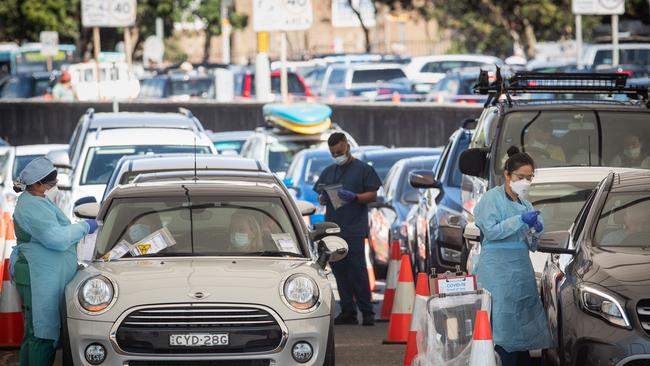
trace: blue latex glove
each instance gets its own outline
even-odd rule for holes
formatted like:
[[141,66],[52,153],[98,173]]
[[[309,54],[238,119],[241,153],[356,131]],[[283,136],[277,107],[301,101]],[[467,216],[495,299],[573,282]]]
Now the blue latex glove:
[[96,220],[92,219],[88,219],[84,221],[89,225],[89,229],[90,227],[88,234],[93,234],[97,229],[97,225],[98,227]]
[[537,220],[534,226],[534,228],[537,233],[541,233],[543,231],[544,227],[541,221]]
[[321,205],[326,205],[330,200],[328,195],[326,191],[324,191],[318,196],[318,200]]
[[538,222],[537,217],[539,216],[540,212],[541,211],[532,211],[521,214],[521,218],[524,223],[526,223],[531,229]]
[[349,203],[353,202],[357,200],[357,195],[354,193],[350,191],[342,189],[340,189],[337,193],[337,194],[339,198],[347,203]]

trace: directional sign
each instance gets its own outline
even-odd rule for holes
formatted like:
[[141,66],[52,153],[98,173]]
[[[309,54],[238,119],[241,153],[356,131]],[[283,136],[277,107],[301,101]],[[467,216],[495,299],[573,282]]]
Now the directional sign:
[[572,0],[572,9],[574,14],[587,15],[620,15],[625,13],[625,0]]
[[82,0],[82,25],[85,27],[126,27],[133,26],[136,20],[137,4],[137,0]]
[[41,54],[48,56],[56,56],[59,51],[59,47],[58,32],[52,31],[44,31],[40,33],[40,42],[42,47],[41,50]]
[[311,0],[253,0],[253,28],[255,32],[286,31],[305,30],[311,27],[313,20],[313,14]]

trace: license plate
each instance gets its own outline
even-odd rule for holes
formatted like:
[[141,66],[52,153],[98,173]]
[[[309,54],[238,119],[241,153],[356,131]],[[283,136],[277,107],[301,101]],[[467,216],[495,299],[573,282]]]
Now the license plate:
[[229,345],[229,335],[226,333],[189,333],[187,334],[171,334],[169,337],[169,342],[170,346],[200,347]]

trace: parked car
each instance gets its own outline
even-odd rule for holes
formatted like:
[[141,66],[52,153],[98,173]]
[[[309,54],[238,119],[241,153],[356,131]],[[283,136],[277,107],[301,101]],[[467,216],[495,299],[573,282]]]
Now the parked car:
[[448,72],[454,72],[460,69],[471,67],[475,68],[500,66],[504,66],[503,60],[492,56],[461,54],[451,54],[449,55],[441,55],[413,57],[408,65],[405,66],[405,70],[410,78],[418,82],[423,82],[435,84],[439,82]]
[[162,99],[166,98],[179,99],[215,99],[216,95],[214,77],[210,75],[178,74],[173,74],[169,75],[163,75],[142,79],[140,92],[137,98],[146,99]]
[[[619,64],[650,65],[650,43],[621,43],[619,46]],[[612,44],[593,44],[591,45],[586,45],[583,52],[582,63],[585,67],[590,67],[598,65],[612,65]]]
[[366,149],[358,151],[354,151],[353,155],[357,158],[367,163],[373,167],[382,181],[383,183],[389,171],[397,161],[408,158],[422,156],[431,156],[440,155],[442,148],[407,147],[405,148],[376,149]]
[[[255,84],[255,73],[248,71],[246,71],[235,76],[235,95],[247,99],[256,97]],[[287,72],[288,89],[288,93],[293,97],[297,99],[305,99],[313,96],[312,91],[301,75],[295,72]],[[281,73],[278,71],[271,71],[271,93],[278,99],[281,93]]]
[[46,72],[36,72],[38,73],[16,75],[8,78],[7,80],[3,81],[0,87],[0,99],[14,99],[18,98],[22,99],[27,98],[44,98],[50,94],[53,87],[56,82],[56,77],[54,74]]
[[[548,93],[547,88],[537,86],[543,83],[552,83],[556,86],[555,93],[570,95],[562,100],[498,100],[502,96],[490,92],[490,102],[482,113],[468,150],[461,154],[459,166],[463,173],[462,196],[464,212],[468,223],[473,222],[473,209],[485,191],[503,183],[503,166],[507,157],[506,150],[513,145],[530,154],[539,168],[578,166],[606,166],[638,168],[643,162],[629,163],[622,159],[625,140],[634,139],[644,145],[650,144],[650,108],[643,102],[632,100],[627,102],[587,99],[574,95],[575,88],[584,89],[580,92],[592,93],[586,97],[603,94],[627,94],[637,98],[647,94],[647,89],[619,88],[615,83],[626,85],[626,74],[604,74],[598,75],[603,86],[600,91],[589,87],[594,81],[593,74],[534,74],[530,77],[523,74],[517,74],[509,80],[509,93]],[[577,80],[585,86],[568,85],[560,79],[568,75],[573,80]],[[479,84],[478,90],[494,90],[495,84],[486,88]]]
[[400,160],[394,164],[385,178],[383,186],[378,193],[377,202],[370,205],[371,209],[369,213],[369,223],[371,234],[369,238],[370,250],[370,257],[376,272],[383,278],[386,273],[388,263],[390,259],[390,243],[397,243],[400,247],[402,252],[410,255],[413,268],[419,268],[419,262],[425,259],[418,255],[409,247],[407,226],[405,220],[412,207],[419,202],[419,191],[409,184],[409,174],[414,171],[423,169],[432,170],[442,151],[437,149],[437,153],[430,154]]
[[216,132],[209,131],[208,134],[219,154],[226,155],[235,156],[240,154],[244,144],[248,137],[249,137],[255,132],[251,131],[238,131]]
[[[111,176],[120,158],[126,155],[147,155],[167,153],[208,154],[216,154],[216,150],[205,134],[186,129],[154,127],[144,128],[135,124],[130,128],[119,128],[104,130],[99,130],[87,134],[77,164],[72,165],[68,186],[63,187],[67,193],[62,200],[60,206],[66,214],[72,215],[73,203],[80,198],[91,196],[100,201]],[[54,161],[55,166],[65,165],[66,161]],[[124,118],[129,118],[128,114],[125,114]],[[63,185],[60,178],[59,186]]]
[[418,204],[413,207],[405,220],[409,237],[410,246],[415,254],[423,260],[418,261],[419,270],[430,274],[434,268],[438,274],[447,270],[455,270],[458,265],[464,269],[467,255],[462,235],[462,229],[464,221],[460,190],[461,186],[462,175],[458,167],[458,163],[461,153],[468,148],[472,135],[472,131],[466,128],[459,128],[450,137],[434,169],[426,171],[415,171],[411,173],[410,180],[411,185],[422,190]]
[[[76,208],[77,215],[96,218],[103,223],[98,232],[93,261],[86,262],[66,288],[66,304],[64,318],[63,356],[65,364],[81,365],[102,363],[111,365],[165,363],[279,364],[335,365],[334,316],[335,302],[326,267],[328,262],[342,259],[347,253],[347,243],[333,234],[339,231],[337,226],[329,223],[309,231],[300,217],[314,211],[313,205],[292,200],[283,185],[269,170],[252,160],[237,159],[238,169],[229,170],[235,160],[226,158],[224,176],[217,180],[199,180],[192,183],[168,181],[119,186],[110,193],[105,205],[87,204]],[[136,225],[146,228],[145,234],[138,234],[128,229]]]
[[480,70],[477,69],[468,71],[466,70],[448,73],[444,78],[440,79],[438,83],[433,87],[426,97],[426,100],[441,103],[477,104],[483,103],[487,100],[487,96],[474,94],[473,90],[477,82]]
[[400,79],[408,77],[400,64],[382,63],[374,63],[362,64],[333,64],[329,66],[324,76],[320,89],[317,94],[324,97],[335,96],[345,96],[352,90],[357,88],[374,87],[379,83],[385,83],[395,79]]
[[650,337],[650,310],[648,268],[649,264],[648,239],[650,232],[650,195],[650,170],[636,172],[610,173],[590,196],[569,230],[547,231],[542,236],[538,250],[550,253],[542,278],[542,299],[556,347],[543,351],[543,359],[546,364],[557,365],[593,365],[605,362],[617,365],[644,365],[650,363]]
[[0,211],[12,213],[17,199],[18,195],[13,189],[13,182],[28,163],[35,159],[47,155],[50,151],[59,150],[67,150],[68,145],[60,144],[43,144],[41,145],[25,145],[13,147],[1,147],[0,150]]
[[[253,134],[249,136],[241,150],[241,156],[258,160],[268,166],[274,173],[279,174],[283,179],[296,154],[302,150],[316,148],[327,148],[327,140],[332,133],[337,132],[346,132],[336,127],[332,128],[322,133],[316,134],[301,134],[291,133],[283,129],[270,126],[257,128]],[[352,148],[358,146],[355,140],[350,135],[346,133],[349,142]]]

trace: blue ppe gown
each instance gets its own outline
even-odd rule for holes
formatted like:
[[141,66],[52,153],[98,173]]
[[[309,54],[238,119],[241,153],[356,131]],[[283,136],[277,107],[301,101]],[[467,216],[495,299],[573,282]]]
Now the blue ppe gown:
[[526,200],[513,201],[507,196],[504,186],[498,186],[486,192],[474,210],[475,222],[482,234],[481,251],[475,271],[479,287],[487,289],[492,294],[492,322],[494,343],[509,352],[515,352],[551,348],[552,342],[546,317],[537,288],[535,274],[529,256],[529,250],[535,251],[540,234],[531,235],[529,227],[521,219],[520,214],[534,210],[532,204]]
[[12,272],[14,264],[18,259],[18,253],[22,253],[29,265],[29,269],[32,297],[32,313],[34,333],[35,338],[48,339],[58,341],[60,334],[60,305],[64,295],[64,289],[76,273],[77,267],[76,245],[81,238],[89,232],[89,225],[85,222],[72,224],[62,211],[48,199],[23,192],[18,198],[14,213],[14,217],[17,245],[12,252],[10,265]]

